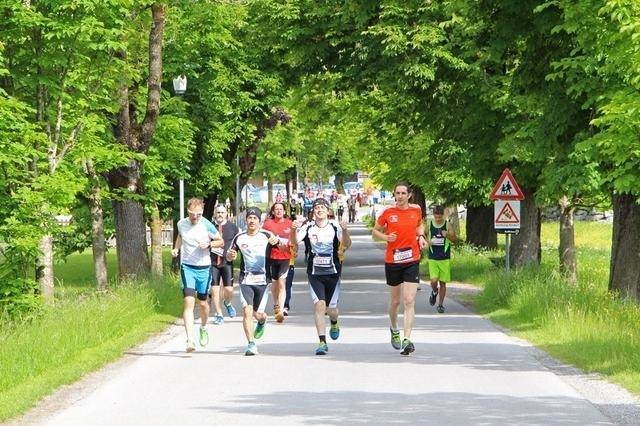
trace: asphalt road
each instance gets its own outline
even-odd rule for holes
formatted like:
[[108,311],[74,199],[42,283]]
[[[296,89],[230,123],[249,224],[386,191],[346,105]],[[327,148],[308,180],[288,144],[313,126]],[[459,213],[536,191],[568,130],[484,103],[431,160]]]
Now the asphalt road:
[[291,313],[284,324],[268,323],[264,337],[258,341],[259,356],[244,357],[245,342],[240,318],[226,319],[224,325],[209,325],[211,343],[191,354],[184,353],[184,336],[181,326],[170,327],[165,334],[132,351],[121,361],[99,372],[67,395],[22,419],[24,423],[55,425],[332,425],[336,424],[543,425],[561,424],[592,425],[614,424],[598,407],[583,396],[569,382],[542,363],[531,346],[502,332],[492,324],[451,299],[446,300],[447,313],[439,315],[427,302],[427,285],[418,294],[416,326],[412,335],[417,352],[406,358],[390,346],[386,310],[388,294],[384,282],[382,246],[374,244],[363,225],[354,225],[352,229],[354,243],[345,263],[340,303],[341,335],[337,342],[329,341],[329,355],[318,357],[314,353],[317,338],[311,315],[312,309],[303,268],[297,269]]

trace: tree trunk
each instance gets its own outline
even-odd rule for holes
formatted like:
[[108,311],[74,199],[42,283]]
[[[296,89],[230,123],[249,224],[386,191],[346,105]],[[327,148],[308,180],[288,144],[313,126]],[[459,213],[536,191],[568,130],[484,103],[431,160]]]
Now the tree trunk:
[[273,204],[273,185],[272,180],[269,180],[267,184],[267,208]]
[[147,274],[149,270],[149,261],[146,240],[146,228],[144,218],[144,209],[142,203],[136,200],[115,200],[113,203],[116,233],[116,242],[119,273],[119,277],[133,279]]
[[90,182],[90,189],[88,199],[92,224],[92,247],[95,277],[98,291],[105,291],[108,286],[108,279],[106,253],[106,242],[104,234],[104,221],[101,196],[100,191],[100,183],[99,178],[94,169],[92,162],[89,160],[84,162],[84,171]]
[[[182,253],[179,250],[179,255],[176,257],[172,257],[172,261],[171,266],[172,272],[177,273],[179,273],[180,269],[180,257]],[[176,239],[177,241],[177,236],[179,235],[177,225],[178,221],[174,220],[172,224],[173,231],[172,234],[172,248],[175,247]],[[177,248],[180,250],[180,247]]]
[[[145,193],[142,178],[143,160],[134,159],[126,166],[110,171],[108,177],[110,185],[119,198],[113,202],[114,208],[119,277],[135,278],[149,272],[149,258],[147,250],[144,210],[142,201]],[[119,96],[119,108],[113,131],[117,141],[137,153],[147,154],[153,138],[160,110],[160,102],[162,74],[162,44],[165,21],[165,4],[155,3],[151,5],[152,23],[149,34],[147,91],[145,115],[140,123],[137,117],[139,102],[135,98],[135,90],[130,90],[128,86],[129,80],[123,75]],[[120,52],[121,56],[126,60],[126,52]]]
[[45,301],[51,305],[54,301],[54,282],[53,259],[53,239],[52,235],[45,235],[40,238],[39,245],[39,254],[36,267],[36,277],[39,287],[40,293]]
[[419,187],[411,185],[410,189],[412,192],[412,196],[409,202],[419,205],[422,211],[423,218],[427,217],[427,213],[426,198],[423,191]]
[[616,291],[624,298],[630,298],[636,301],[640,301],[640,208],[637,197],[627,194],[613,196],[613,230],[609,286],[609,290]]
[[460,223],[457,205],[451,205],[445,209],[445,217],[448,218],[449,223],[456,235],[460,236]]
[[510,263],[515,267],[521,267],[530,264],[540,264],[541,256],[541,247],[540,234],[541,228],[540,211],[535,204],[534,191],[528,188],[522,188],[525,199],[521,201],[521,215],[520,219],[521,223],[520,233],[513,236],[510,254]]
[[157,204],[155,204],[152,210],[152,214],[150,222],[151,238],[151,275],[158,277],[163,276],[162,240],[162,222]]
[[569,201],[568,197],[564,196],[559,201],[561,210],[560,219],[560,235],[559,251],[560,269],[570,283],[576,284],[577,280],[577,264],[575,242],[574,219],[574,207]]
[[467,207],[466,222],[465,226],[467,243],[479,247],[483,247],[489,249],[497,249],[497,234],[494,229],[493,225],[494,221],[494,210],[493,206],[475,206],[469,205]]

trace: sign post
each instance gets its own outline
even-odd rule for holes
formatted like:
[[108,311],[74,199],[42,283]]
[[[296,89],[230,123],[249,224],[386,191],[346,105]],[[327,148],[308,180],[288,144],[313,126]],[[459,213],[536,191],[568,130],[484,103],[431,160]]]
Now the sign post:
[[505,234],[506,271],[510,271],[510,244],[511,234],[518,234],[520,229],[520,201],[524,199],[524,195],[521,190],[515,179],[508,168],[506,168],[496,183],[491,193],[490,198],[495,201],[494,206],[494,228],[496,232]]

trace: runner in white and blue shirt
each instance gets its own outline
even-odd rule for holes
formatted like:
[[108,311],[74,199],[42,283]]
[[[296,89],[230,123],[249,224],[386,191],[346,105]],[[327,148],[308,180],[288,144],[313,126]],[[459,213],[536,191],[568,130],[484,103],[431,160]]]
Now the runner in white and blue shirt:
[[[240,297],[243,308],[243,327],[248,344],[245,352],[246,356],[255,355],[259,352],[254,340],[261,338],[264,332],[267,316],[264,311],[268,300],[268,287],[271,280],[269,263],[271,250],[279,244],[279,238],[271,232],[265,231],[260,228],[261,210],[256,207],[250,207],[246,213],[247,230],[238,234],[233,240],[226,254],[227,260],[234,261],[240,253],[241,257],[239,280],[240,284]],[[258,321],[256,327],[253,331],[253,317]]]
[[210,248],[223,247],[224,243],[221,236],[212,223],[202,216],[204,207],[203,199],[193,198],[188,201],[188,217],[180,220],[177,225],[178,233],[171,256],[177,257],[180,252],[180,268],[184,302],[183,318],[187,339],[187,352],[195,351],[195,344],[192,338],[192,328],[194,320],[193,310],[196,296],[199,301],[201,324],[199,338],[200,345],[205,347],[209,340],[206,328],[209,312],[209,305],[207,299],[208,292],[211,281],[211,269]]
[[329,203],[325,198],[318,198],[314,201],[312,209],[315,219],[300,226],[295,221],[292,227],[296,231],[291,233],[290,241],[292,245],[296,245],[303,240],[310,248],[308,259],[307,271],[310,291],[314,305],[314,319],[320,343],[316,350],[316,355],[325,355],[328,351],[326,339],[325,313],[328,313],[331,322],[330,337],[334,340],[338,339],[340,332],[337,307],[340,291],[340,275],[342,266],[339,255],[339,249],[346,250],[352,243],[347,229],[347,225],[343,220],[337,221],[328,219]]

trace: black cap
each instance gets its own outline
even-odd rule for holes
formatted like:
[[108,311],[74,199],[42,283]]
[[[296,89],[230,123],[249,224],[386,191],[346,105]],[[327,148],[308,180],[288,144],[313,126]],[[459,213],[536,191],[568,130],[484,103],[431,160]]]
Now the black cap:
[[329,203],[325,198],[319,197],[314,200],[312,206],[314,208],[319,205],[322,205],[328,208],[330,208],[330,204]]
[[258,217],[258,219],[261,219],[262,212],[261,211],[258,207],[251,207],[247,209],[246,213],[246,217],[253,215]]

